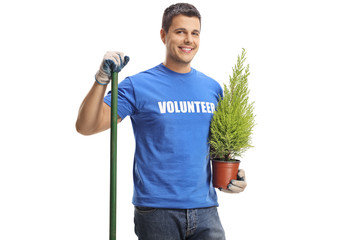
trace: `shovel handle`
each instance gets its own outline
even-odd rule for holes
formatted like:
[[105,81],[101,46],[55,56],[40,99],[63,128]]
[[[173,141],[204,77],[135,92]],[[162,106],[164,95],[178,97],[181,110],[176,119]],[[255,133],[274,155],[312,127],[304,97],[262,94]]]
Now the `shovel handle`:
[[110,218],[109,240],[116,240],[116,211],[117,179],[117,121],[118,117],[117,112],[117,104],[118,82],[118,72],[112,72],[111,93],[112,91],[111,98],[111,145],[110,149],[111,153],[110,166]]

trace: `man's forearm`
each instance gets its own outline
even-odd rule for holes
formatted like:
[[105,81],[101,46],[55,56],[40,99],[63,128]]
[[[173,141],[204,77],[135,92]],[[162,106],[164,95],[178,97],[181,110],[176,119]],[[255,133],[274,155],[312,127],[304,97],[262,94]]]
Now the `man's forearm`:
[[86,135],[90,135],[94,133],[94,131],[98,128],[102,121],[103,115],[103,100],[106,90],[107,85],[101,85],[95,82],[87,95],[83,101],[80,107],[76,124],[76,128],[79,133]]

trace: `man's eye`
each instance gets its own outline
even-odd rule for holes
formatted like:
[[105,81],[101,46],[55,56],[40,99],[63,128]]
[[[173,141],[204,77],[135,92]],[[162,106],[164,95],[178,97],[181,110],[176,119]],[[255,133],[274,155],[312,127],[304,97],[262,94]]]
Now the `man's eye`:
[[184,31],[177,31],[178,34],[180,34],[184,33]]
[[197,32],[194,32],[193,34],[194,36],[198,36],[201,35]]

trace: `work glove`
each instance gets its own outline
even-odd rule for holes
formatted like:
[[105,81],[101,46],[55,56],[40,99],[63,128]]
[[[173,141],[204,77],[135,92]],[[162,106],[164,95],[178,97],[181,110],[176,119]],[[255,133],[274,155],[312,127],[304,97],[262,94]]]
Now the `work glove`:
[[245,172],[244,170],[240,169],[238,172],[236,180],[231,180],[230,184],[228,185],[227,189],[222,189],[220,188],[219,190],[226,193],[238,193],[243,192],[247,185],[246,181]]
[[96,74],[95,77],[96,82],[97,82],[102,85],[106,85],[110,83],[111,79],[111,73],[114,72],[120,72],[122,68],[124,68],[129,61],[131,59],[127,56],[124,56],[124,53],[116,51],[107,51],[104,56],[101,64],[99,69]]

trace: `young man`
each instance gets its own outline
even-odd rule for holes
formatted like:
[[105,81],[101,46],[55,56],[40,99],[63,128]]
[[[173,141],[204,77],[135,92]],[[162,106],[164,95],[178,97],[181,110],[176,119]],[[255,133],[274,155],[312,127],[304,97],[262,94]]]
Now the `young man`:
[[[191,67],[191,61],[198,51],[200,42],[201,16],[195,7],[189,4],[174,4],[165,10],[160,35],[166,49],[165,61],[158,66],[125,79],[118,86],[118,110],[119,122],[127,116],[131,117],[136,143],[133,174],[134,179],[135,231],[139,239],[146,240],[196,239],[219,240],[226,238],[217,213],[217,196],[211,181],[208,138],[210,121],[222,89],[217,82]],[[110,81],[110,70],[119,71],[130,61],[122,52],[107,52],[96,76],[96,81],[81,105],[76,125],[77,131],[85,135],[92,135],[110,128],[110,93],[104,98],[106,86]],[[238,179],[233,181],[224,192],[235,193],[243,191],[246,186],[244,171],[240,169]]]

